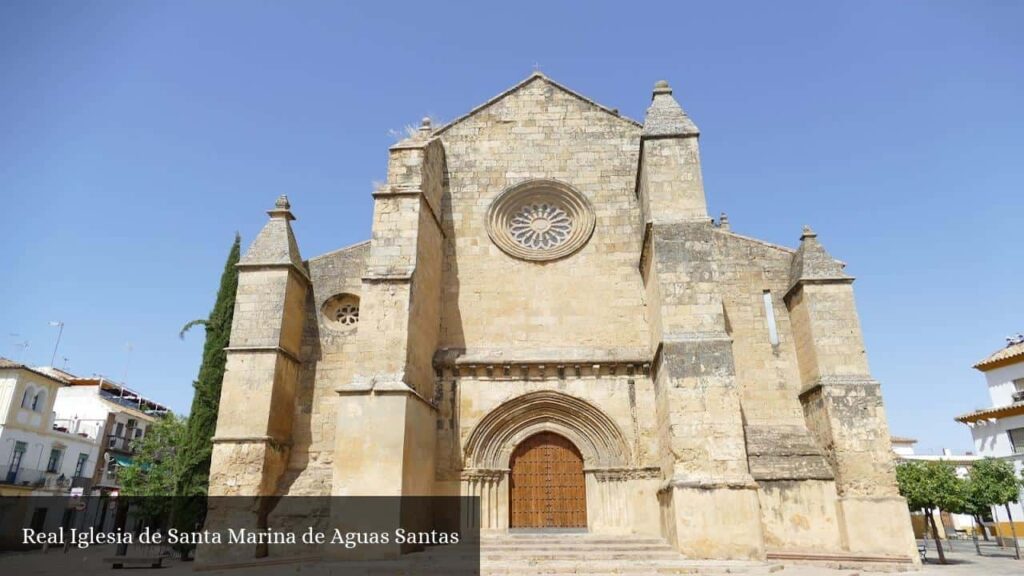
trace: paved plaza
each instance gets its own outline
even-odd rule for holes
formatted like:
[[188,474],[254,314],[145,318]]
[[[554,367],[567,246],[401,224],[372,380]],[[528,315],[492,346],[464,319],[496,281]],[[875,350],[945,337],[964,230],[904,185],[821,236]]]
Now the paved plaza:
[[[927,561],[920,571],[908,573],[926,576],[959,576],[974,575],[997,576],[1018,576],[1024,573],[1024,561],[1014,560],[1012,548],[1000,548],[990,543],[981,543],[983,556],[978,556],[971,541],[952,542],[952,550],[947,552],[948,565],[939,565],[933,542],[928,543]],[[72,550],[67,553],[58,548],[49,550],[42,563],[43,552],[5,553],[0,555],[0,569],[3,573],[64,576],[70,573],[83,574],[110,573],[110,566],[101,560],[113,554],[113,546],[98,546],[87,550]],[[153,574],[164,576],[195,574],[218,576],[301,574],[307,576],[318,574],[345,576],[360,574],[385,574],[394,572],[387,569],[366,569],[362,566],[337,563],[331,564],[288,563],[229,570],[195,572],[192,564],[169,559],[161,569],[138,568],[129,570],[132,575]],[[844,568],[776,563],[727,563],[708,561],[695,561],[679,568],[678,574],[702,574],[709,575],[736,574],[788,576],[850,576],[877,573],[878,569],[859,567]],[[577,566],[575,570],[567,570],[562,565],[558,571],[547,572],[543,566],[535,566],[530,574],[565,573],[592,573],[591,566]],[[520,572],[503,571],[497,566],[485,566],[481,574],[511,574]],[[668,574],[673,572],[658,570],[656,574]],[[131,554],[138,554],[142,551],[132,550]]]

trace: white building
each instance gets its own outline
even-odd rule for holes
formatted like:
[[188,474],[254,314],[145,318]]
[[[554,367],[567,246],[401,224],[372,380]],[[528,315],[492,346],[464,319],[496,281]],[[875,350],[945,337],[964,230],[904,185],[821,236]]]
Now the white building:
[[69,493],[72,488],[81,488],[84,493],[89,493],[100,452],[99,430],[94,428],[70,429],[55,420],[54,405],[60,391],[69,384],[59,376],[0,357],[0,495],[57,495]]
[[[940,454],[917,454],[914,447],[917,443],[917,439],[893,436],[891,441],[897,462],[910,461],[943,461],[952,464],[959,478],[968,477],[971,466],[982,457],[972,453],[960,454],[954,454],[949,448],[943,448]],[[948,538],[954,533],[969,533],[976,529],[976,523],[970,515],[960,514],[952,514],[936,510],[933,513],[940,538]],[[913,526],[916,537],[923,538],[928,529],[924,526],[923,513],[912,515]]]
[[[1024,335],[1008,339],[1008,345],[973,366],[985,375],[992,407],[978,409],[955,419],[970,426],[976,451],[980,456],[1000,458],[1012,462],[1018,475],[1021,476],[1024,465]],[[1020,504],[1024,497],[1024,489],[1016,502],[1010,506],[1018,537],[1024,539],[1024,507]],[[998,507],[993,510],[997,528],[1002,536],[1010,535],[1007,513],[1003,507]]]
[[50,369],[65,379],[69,385],[60,389],[54,408],[57,416],[57,421],[70,429],[95,431],[100,439],[99,468],[95,477],[94,485],[103,495],[119,488],[118,470],[131,465],[135,448],[132,443],[142,439],[156,420],[170,411],[167,407],[144,397],[137,392],[123,385],[100,376],[79,377],[69,373]]

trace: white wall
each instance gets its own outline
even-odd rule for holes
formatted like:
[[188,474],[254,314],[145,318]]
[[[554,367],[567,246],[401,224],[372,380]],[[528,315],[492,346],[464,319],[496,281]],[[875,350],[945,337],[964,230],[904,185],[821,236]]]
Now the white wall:
[[16,376],[12,373],[0,374],[0,424],[6,422],[11,406],[17,382]]
[[[1000,419],[993,422],[979,422],[973,425],[971,429],[977,453],[984,457],[1002,457],[1011,459],[1014,463],[1016,472],[1020,478],[1024,461],[1024,453],[1014,455],[1007,431],[1016,428],[1024,428],[1024,414]],[[1011,505],[1011,511],[1015,521],[1024,521],[1024,506],[1019,502]],[[995,510],[995,520],[1000,522],[1009,521],[1004,508],[1000,507]],[[1024,500],[1024,489],[1018,500]],[[1017,365],[1017,367],[1024,367],[1024,365]]]
[[0,460],[5,472],[12,459],[14,450],[17,442],[25,442],[26,450],[21,461],[19,478],[32,478],[37,473],[46,471],[52,448],[61,448],[62,454],[57,470],[51,477],[56,478],[63,474],[65,478],[70,479],[74,476],[79,454],[85,453],[89,456],[81,476],[92,477],[99,455],[99,446],[97,442],[76,435],[54,432],[49,434],[8,427],[0,427]]
[[992,401],[992,407],[999,407],[1008,405],[1013,403],[1012,394],[1017,391],[1013,381],[1017,379],[1024,379],[1024,362],[1020,362],[1015,364],[1001,367],[985,372],[985,375],[988,386],[990,397]]
[[128,420],[134,419],[139,427],[144,428],[156,419],[139,411],[106,401],[99,397],[97,386],[69,386],[61,388],[58,392],[54,410],[58,419],[62,421],[105,422],[109,413],[115,413],[115,428],[111,429],[110,433],[114,432],[117,422],[127,427]]
[[[56,479],[62,474],[69,480],[74,476],[79,454],[85,453],[89,456],[80,476],[92,477],[99,457],[99,441],[95,438],[85,438],[75,433],[60,432],[53,429],[54,407],[60,390],[66,388],[60,383],[24,370],[16,369],[6,371],[0,382],[0,414],[5,417],[0,423],[0,466],[6,472],[18,442],[24,442],[27,448],[21,460],[20,469],[25,471],[25,477],[33,480],[47,470],[51,449],[58,448],[62,453],[57,470],[45,477]],[[26,390],[45,391],[45,400],[34,410],[22,407],[22,400]]]

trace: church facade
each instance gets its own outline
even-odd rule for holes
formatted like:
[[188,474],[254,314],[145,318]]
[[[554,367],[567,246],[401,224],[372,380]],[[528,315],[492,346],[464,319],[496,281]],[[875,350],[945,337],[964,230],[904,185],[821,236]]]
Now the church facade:
[[415,134],[390,148],[387,181],[376,190],[370,240],[304,261],[291,228],[292,208],[283,196],[239,265],[239,283],[213,456],[210,495],[479,495],[480,516],[470,520],[487,532],[542,528],[569,528],[602,533],[660,536],[691,558],[756,559],[793,553],[845,554],[910,559],[917,556],[906,505],[897,492],[892,452],[879,384],[869,370],[853,296],[852,279],[806,227],[795,250],[739,235],[707,214],[696,128],[664,81],[657,84],[643,123],[633,121],[537,73],[456,120],[438,128],[426,120]]

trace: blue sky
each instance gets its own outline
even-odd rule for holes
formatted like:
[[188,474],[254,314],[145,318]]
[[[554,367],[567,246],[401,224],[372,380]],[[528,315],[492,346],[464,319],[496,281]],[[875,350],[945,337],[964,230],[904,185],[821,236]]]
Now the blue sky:
[[1024,209],[1024,33],[1024,2],[1004,2],[574,3],[548,0],[501,3],[366,2],[362,8],[339,2],[5,2],[0,5],[0,263],[0,355],[48,365],[57,333],[47,322],[66,322],[57,362],[80,374],[106,373],[181,411],[187,410],[201,353],[201,329],[179,341],[177,331],[187,320],[207,316],[233,233],[250,242],[277,194],[288,193],[298,218],[296,230],[304,257],[313,256],[369,237],[371,182],[385,178],[386,150],[397,132],[425,115],[448,121],[526,77],[537,65],[550,77],[632,118],[642,119],[654,81],[665,78],[702,131],[703,170],[711,212],[727,211],[736,232],[794,246],[803,224],[812,224],[828,249],[856,276],[859,308],[874,374],[882,381],[893,433],[920,438],[920,449],[969,448],[969,431],[951,418],[988,402],[983,377],[969,366],[1003,344],[1004,335],[1024,331],[1020,238]]

